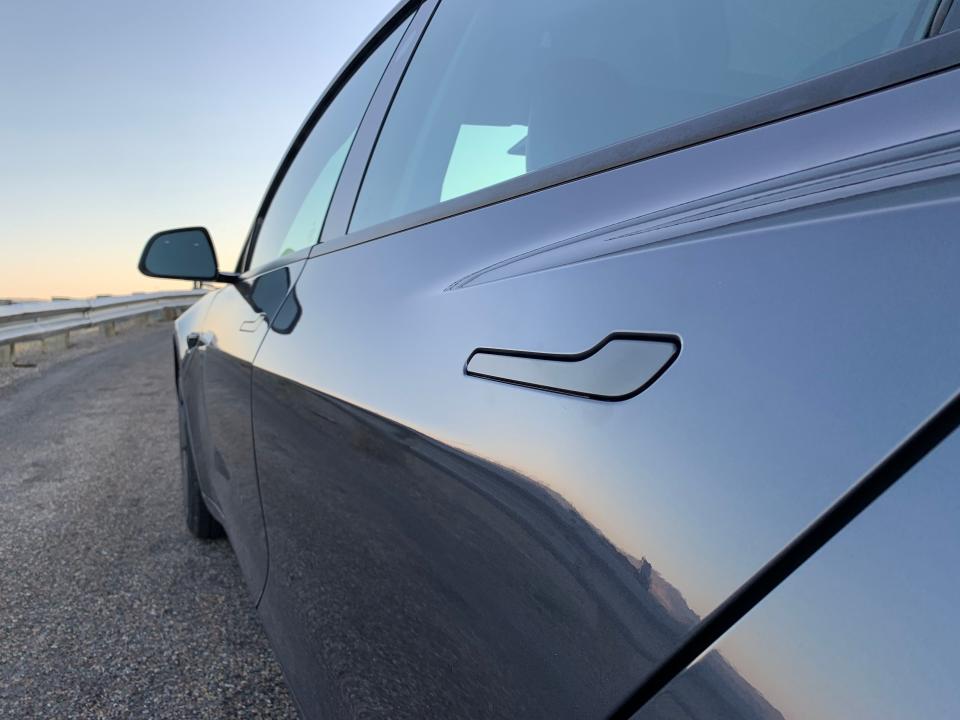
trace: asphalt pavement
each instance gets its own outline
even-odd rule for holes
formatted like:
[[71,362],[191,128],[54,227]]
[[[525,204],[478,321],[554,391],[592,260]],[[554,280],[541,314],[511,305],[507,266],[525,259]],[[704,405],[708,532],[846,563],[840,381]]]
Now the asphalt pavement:
[[113,339],[91,337],[53,359],[37,357],[35,367],[5,369],[0,380],[0,718],[296,718],[293,705],[227,540],[197,541],[186,532],[181,506],[176,407],[172,374],[171,325],[130,329]]

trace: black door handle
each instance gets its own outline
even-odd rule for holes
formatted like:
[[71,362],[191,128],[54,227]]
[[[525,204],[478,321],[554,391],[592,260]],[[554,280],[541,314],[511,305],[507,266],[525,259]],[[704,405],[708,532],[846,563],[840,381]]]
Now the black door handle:
[[470,355],[464,370],[467,375],[560,393],[608,401],[623,400],[637,395],[659,378],[675,360],[680,351],[680,339],[674,336],[627,333],[615,333],[587,351],[574,354],[552,354],[511,350],[479,348]]

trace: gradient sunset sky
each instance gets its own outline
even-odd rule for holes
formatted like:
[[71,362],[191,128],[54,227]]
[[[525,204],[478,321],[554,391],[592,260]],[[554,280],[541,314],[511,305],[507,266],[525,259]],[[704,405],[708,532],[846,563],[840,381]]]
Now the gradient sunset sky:
[[329,80],[372,28],[394,5],[393,0],[356,0],[346,3],[288,0],[283,3],[167,0],[161,3],[132,3],[121,0],[65,1],[37,0],[0,6],[0,253],[0,297],[45,298],[56,295],[79,296],[183,287],[183,282],[149,279],[136,272],[137,259],[147,238],[159,229],[202,224],[211,231],[222,267],[232,268],[263,193],[290,140]]

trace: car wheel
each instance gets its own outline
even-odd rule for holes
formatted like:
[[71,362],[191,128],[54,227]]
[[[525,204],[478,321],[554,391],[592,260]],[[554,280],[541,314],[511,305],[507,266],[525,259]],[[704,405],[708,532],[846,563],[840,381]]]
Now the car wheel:
[[213,516],[208,509],[200,490],[199,482],[189,438],[186,428],[185,412],[181,403],[179,411],[180,449],[185,516],[187,528],[195,537],[203,539],[212,539],[222,537],[224,533],[223,527]]

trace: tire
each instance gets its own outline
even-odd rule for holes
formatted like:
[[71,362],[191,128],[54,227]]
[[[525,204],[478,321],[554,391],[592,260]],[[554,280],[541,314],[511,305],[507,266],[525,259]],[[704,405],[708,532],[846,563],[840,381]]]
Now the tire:
[[201,539],[216,539],[224,536],[224,530],[222,526],[213,516],[208,509],[201,492],[186,426],[185,412],[182,403],[179,408],[180,451],[185,518],[187,528],[192,535]]

